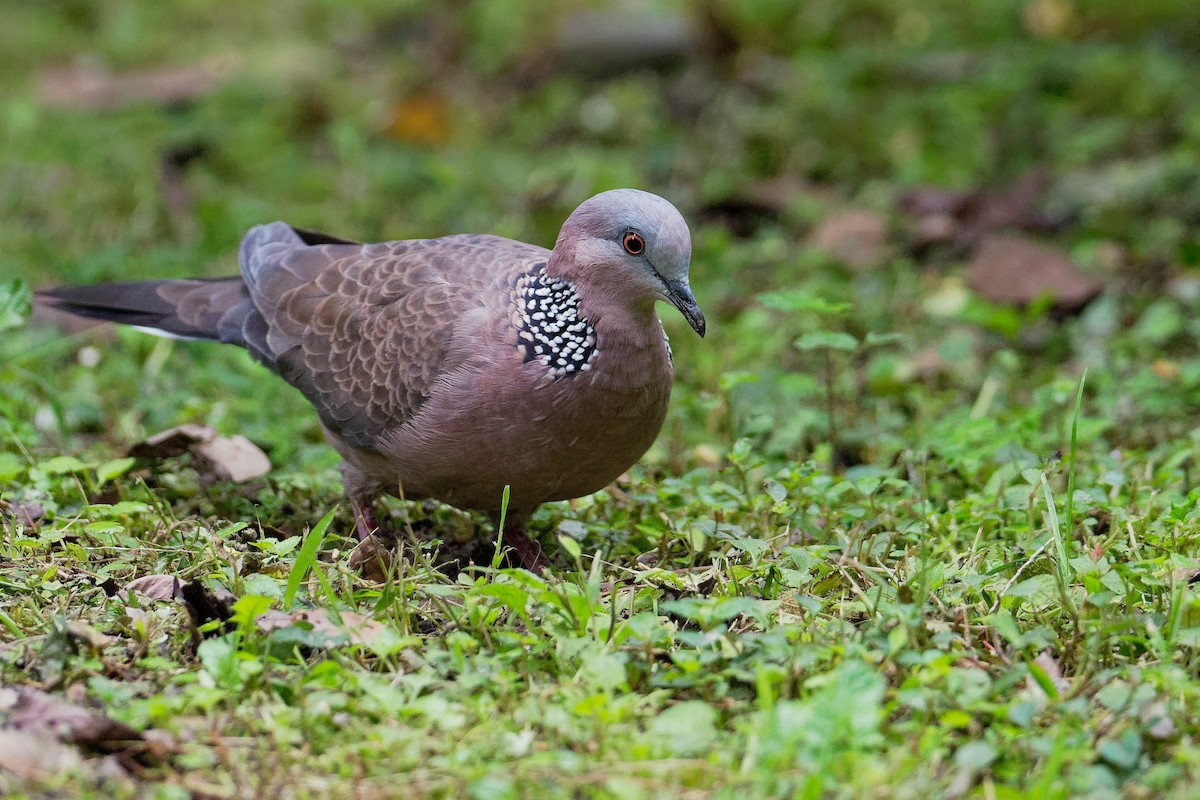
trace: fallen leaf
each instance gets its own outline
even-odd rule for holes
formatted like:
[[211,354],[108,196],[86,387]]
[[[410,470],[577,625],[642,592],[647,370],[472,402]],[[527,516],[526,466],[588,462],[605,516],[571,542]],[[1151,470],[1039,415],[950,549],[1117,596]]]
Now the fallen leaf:
[[23,780],[40,780],[78,768],[83,760],[77,751],[55,740],[50,735],[0,728],[0,769],[9,772]]
[[9,521],[23,525],[29,528],[36,528],[36,524],[43,516],[46,510],[39,504],[25,503],[0,499],[0,516],[6,523],[5,527],[7,531]]
[[854,269],[863,270],[879,266],[886,259],[887,231],[887,221],[883,216],[873,212],[849,210],[825,218],[815,227],[809,237],[809,244],[825,251]]
[[960,225],[951,213],[939,212],[920,217],[913,233],[913,246],[920,251],[927,249],[934,245],[953,241],[960,231]]
[[182,591],[183,583],[176,576],[165,574],[156,574],[139,577],[131,581],[125,586],[125,591],[138,593],[149,599],[163,601],[182,600]]
[[148,742],[142,733],[97,711],[93,711],[60,699],[32,686],[0,688],[0,718],[3,722],[3,728],[26,736],[45,739],[72,745],[89,752],[107,754],[118,754],[122,760],[146,765],[161,763],[166,756],[163,740]]
[[449,139],[452,131],[451,122],[451,115],[442,96],[431,91],[424,91],[411,94],[397,103],[391,111],[387,132],[394,139],[409,144],[433,146],[445,144]]
[[1029,32],[1041,38],[1062,38],[1071,32],[1077,21],[1077,17],[1074,5],[1070,0],[1034,0],[1025,5],[1021,14],[1023,23]]
[[81,620],[75,619],[67,622],[65,630],[67,634],[77,642],[94,651],[102,650],[118,640],[101,632]]
[[[233,616],[237,597],[225,587],[211,588],[198,582],[185,582],[172,575],[157,574],[137,578],[126,585],[126,590],[136,592],[150,599],[179,601],[183,603],[197,628],[213,621],[228,622]],[[270,633],[302,624],[320,635],[320,639],[304,644],[310,647],[322,646],[344,636],[351,644],[369,645],[385,628],[381,623],[351,611],[342,611],[339,615],[341,622],[337,622],[330,613],[323,609],[303,609],[290,612],[271,609],[255,617],[255,624],[261,633]]]
[[1006,305],[1025,306],[1042,298],[1049,297],[1053,309],[1061,313],[1077,313],[1104,290],[1103,282],[1082,273],[1061,249],[1016,235],[996,234],[984,237],[967,269],[966,281],[969,288],[991,302]]
[[964,221],[968,229],[978,234],[1009,227],[1037,230],[1053,227],[1053,223],[1038,209],[1037,204],[1048,183],[1048,175],[1043,169],[1033,168],[1020,175],[1011,185],[1000,191],[978,193],[973,201],[967,208],[970,213]]
[[271,464],[265,453],[248,439],[240,434],[229,437],[217,436],[199,446],[196,452],[213,466],[215,470],[229,480],[240,483],[265,474],[271,470]]
[[208,480],[227,480],[235,482],[244,482],[267,473],[271,467],[270,462],[265,453],[244,436],[236,435],[229,437],[218,435],[214,428],[193,424],[185,424],[156,434],[130,448],[127,455],[145,459],[159,461],[191,452],[200,462],[202,472]]
[[1152,372],[1161,379],[1167,381],[1173,381],[1177,379],[1181,372],[1179,366],[1175,362],[1164,359],[1158,359],[1153,362],[1151,366]]
[[256,618],[256,625],[264,634],[303,623],[327,639],[335,639],[345,636],[351,644],[367,646],[387,630],[386,626],[370,618],[352,611],[341,611],[338,615],[342,621],[338,622],[326,609],[300,609],[289,613],[276,610],[271,610]]
[[974,200],[976,193],[952,190],[931,186],[922,186],[910,190],[902,194],[899,199],[899,206],[907,215],[921,217],[935,215],[946,215],[956,219],[963,216]]
[[394,573],[394,557],[393,550],[386,541],[375,532],[368,537],[358,543],[348,556],[347,565],[352,569],[357,571],[367,580],[375,582],[384,582],[389,574]]
[[225,58],[196,65],[168,65],[146,70],[116,74],[94,64],[84,62],[50,68],[41,74],[38,84],[39,96],[47,106],[93,110],[112,110],[140,103],[167,105],[189,102],[213,91],[230,72],[233,64],[230,59]]
[[1177,728],[1170,716],[1165,703],[1160,699],[1146,706],[1140,715],[1141,720],[1148,736],[1159,741],[1174,738],[1177,732]]
[[936,245],[949,244],[965,253],[989,233],[1007,229],[1046,231],[1058,227],[1061,221],[1041,211],[1038,205],[1048,185],[1048,175],[1044,169],[1034,168],[1022,174],[1010,186],[994,191],[975,190],[961,191],[928,186],[915,188],[901,195],[897,204],[905,214],[916,219],[912,234],[912,249],[919,254]]

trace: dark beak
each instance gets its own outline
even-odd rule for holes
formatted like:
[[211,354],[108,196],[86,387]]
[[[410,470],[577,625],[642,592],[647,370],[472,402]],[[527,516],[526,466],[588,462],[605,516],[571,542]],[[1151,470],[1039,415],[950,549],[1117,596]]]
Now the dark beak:
[[667,292],[667,297],[670,303],[679,310],[693,329],[703,338],[706,330],[706,321],[689,286],[681,282],[663,279]]

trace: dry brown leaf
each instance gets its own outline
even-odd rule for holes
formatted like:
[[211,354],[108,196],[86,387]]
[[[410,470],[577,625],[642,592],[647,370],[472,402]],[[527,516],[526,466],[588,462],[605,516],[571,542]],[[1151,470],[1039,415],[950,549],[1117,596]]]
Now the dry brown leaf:
[[76,768],[83,762],[77,751],[57,741],[48,735],[0,728],[0,769],[9,772],[23,780],[39,780]]
[[451,117],[445,101],[440,94],[429,91],[412,94],[402,100],[392,109],[387,127],[388,134],[394,139],[409,144],[435,146],[445,144],[452,134]]
[[1166,704],[1163,700],[1156,700],[1145,707],[1140,716],[1142,722],[1148,735],[1152,738],[1160,741],[1174,738],[1177,733],[1177,728],[1171,717]]
[[115,638],[97,630],[82,620],[76,619],[67,622],[65,629],[66,633],[77,642],[94,651],[99,651],[116,642]]
[[1074,4],[1068,0],[1034,0],[1023,7],[1021,17],[1027,30],[1036,36],[1044,38],[1061,38],[1067,35],[1076,27],[1077,15]]
[[54,67],[43,72],[39,80],[39,97],[48,106],[94,110],[111,110],[139,103],[166,105],[188,102],[213,91],[230,71],[233,64],[228,58],[197,65],[168,65],[142,71],[114,74],[94,64],[80,63]]
[[149,744],[142,733],[97,711],[93,711],[60,699],[32,686],[0,688],[0,716],[4,721],[4,728],[32,738],[46,739],[75,746],[89,752],[120,755],[123,760],[127,759],[144,764],[160,763],[165,757],[164,743],[159,739]]
[[271,467],[270,462],[265,453],[244,436],[236,435],[228,437],[219,435],[213,428],[194,424],[185,424],[156,434],[130,448],[128,454],[135,457],[158,461],[191,452],[202,465],[201,469],[207,479],[243,482],[267,473]]
[[1078,312],[1103,291],[1104,283],[1082,273],[1061,249],[1015,235],[987,235],[981,242],[967,269],[966,280],[968,287],[992,303],[1023,306],[1045,297],[1049,297],[1054,310],[1063,313]]
[[[232,616],[237,597],[225,587],[210,588],[199,582],[185,582],[172,575],[158,574],[140,577],[126,584],[125,591],[133,591],[151,599],[183,602],[196,627],[212,621],[228,621]],[[267,633],[305,622],[318,632],[330,638],[346,635],[352,644],[368,645],[385,627],[369,618],[351,611],[340,612],[340,624],[325,609],[305,609],[288,612],[271,609],[256,617],[255,623],[260,632]],[[127,608],[127,613],[137,610]]]
[[19,524],[27,528],[37,529],[37,522],[41,520],[45,512],[45,508],[37,504],[24,503],[0,499],[0,522],[4,522],[2,527],[6,531],[10,529],[10,524]]
[[132,591],[138,593],[151,600],[169,601],[181,599],[181,594],[183,583],[176,576],[165,574],[155,574],[139,577],[129,582],[125,587],[126,592]]
[[270,471],[271,465],[265,453],[248,439],[240,434],[228,437],[217,436],[199,445],[197,452],[228,480],[240,483],[263,475]]
[[919,254],[936,245],[951,244],[958,250],[966,252],[988,233],[1006,229],[1038,231],[1052,230],[1061,222],[1040,211],[1038,204],[1048,184],[1048,176],[1045,170],[1033,168],[1020,175],[1011,185],[996,191],[975,190],[963,191],[927,186],[914,188],[899,197],[899,205],[904,214],[917,219],[912,232],[912,247]]
[[352,569],[357,571],[367,580],[375,582],[384,582],[389,574],[394,573],[394,554],[392,549],[384,539],[377,534],[373,534],[359,542],[349,555],[346,564]]
[[1165,381],[1173,381],[1179,378],[1181,371],[1177,363],[1166,359],[1157,359],[1151,365],[1151,370],[1156,376]]
[[273,609],[256,618],[256,626],[265,633],[289,627],[301,623],[307,623],[314,630],[328,637],[332,638],[344,635],[348,637],[350,643],[363,646],[370,645],[387,627],[370,618],[352,611],[341,611],[338,615],[341,620],[340,624],[329,612],[323,609],[303,609],[289,613]]
[[887,221],[883,216],[873,212],[849,210],[840,212],[825,218],[815,227],[808,239],[811,245],[827,252],[854,269],[865,270],[881,265],[887,256]]

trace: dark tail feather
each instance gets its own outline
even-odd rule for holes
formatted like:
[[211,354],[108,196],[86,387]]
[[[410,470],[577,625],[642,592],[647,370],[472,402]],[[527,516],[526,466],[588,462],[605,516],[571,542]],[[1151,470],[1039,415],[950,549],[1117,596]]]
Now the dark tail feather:
[[220,341],[218,327],[223,316],[237,312],[236,307],[248,300],[248,294],[240,277],[215,279],[164,280],[112,283],[81,286],[67,286],[37,291],[37,300],[52,308],[79,316],[136,326],[169,336]]

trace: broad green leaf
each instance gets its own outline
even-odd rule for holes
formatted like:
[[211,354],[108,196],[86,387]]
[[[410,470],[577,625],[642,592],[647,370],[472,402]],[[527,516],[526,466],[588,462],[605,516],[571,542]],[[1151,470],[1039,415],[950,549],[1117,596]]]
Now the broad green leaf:
[[758,295],[758,300],[765,306],[776,310],[792,312],[807,311],[823,314],[836,315],[842,314],[853,308],[850,303],[830,301],[819,296],[802,290],[791,289],[768,292]]
[[63,455],[51,458],[38,464],[40,471],[47,475],[58,475],[85,471],[89,466],[74,456]]
[[844,351],[855,351],[859,345],[858,339],[848,333],[833,331],[813,331],[802,335],[794,341],[794,348],[801,350],[813,350],[824,349]]
[[96,468],[97,479],[100,484],[104,484],[124,474],[136,463],[136,459],[129,457],[107,461]]
[[691,700],[678,703],[666,709],[651,721],[648,727],[648,733],[674,756],[692,756],[701,754],[710,748],[717,740],[716,713],[710,704],[697,700]]
[[32,295],[28,286],[21,279],[14,279],[0,284],[0,332],[10,330],[23,325],[30,312]]

